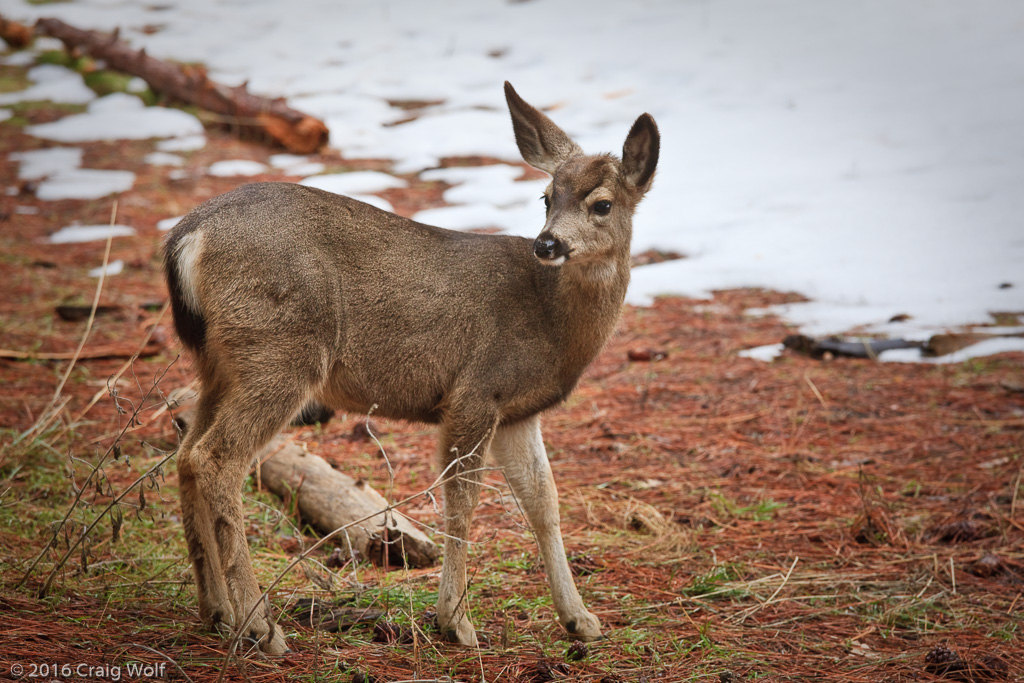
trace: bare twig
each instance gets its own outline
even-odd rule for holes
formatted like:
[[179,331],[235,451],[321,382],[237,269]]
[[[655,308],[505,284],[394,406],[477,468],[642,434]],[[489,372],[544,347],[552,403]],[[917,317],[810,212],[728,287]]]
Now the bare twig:
[[[55,545],[60,531],[66,527],[67,522],[74,511],[78,506],[84,492],[107,460],[119,447],[119,443],[133,423],[130,419],[122,428],[112,443],[100,458],[76,494],[75,498],[62,519],[54,529],[52,539],[40,552],[35,558],[28,569],[17,584],[19,588],[24,585],[48,550]],[[152,393],[166,374],[175,361],[172,361],[154,381],[152,386],[144,396],[136,410],[141,410]],[[55,573],[67,559],[81,540],[80,538],[68,551],[51,572],[40,595],[45,595]],[[89,528],[92,529],[102,516],[142,479],[135,482],[120,496],[113,501],[110,506],[101,513]],[[151,472],[155,472],[163,463],[173,457],[173,453],[161,461]]]
[[[100,297],[105,281],[106,272],[112,243],[113,235],[108,233],[103,257],[101,270],[86,327],[81,340],[62,378],[57,386],[53,397],[44,412],[49,411],[58,400],[63,389],[91,333]],[[16,444],[37,431],[40,426],[39,421],[16,439],[12,445]],[[110,226],[115,224],[117,210],[117,199],[112,206],[110,221]]]

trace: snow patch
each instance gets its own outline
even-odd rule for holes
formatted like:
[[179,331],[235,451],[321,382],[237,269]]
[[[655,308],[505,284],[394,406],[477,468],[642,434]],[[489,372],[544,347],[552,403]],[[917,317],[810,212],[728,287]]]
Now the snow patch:
[[310,161],[307,157],[289,154],[277,154],[271,156],[269,160],[272,166],[283,171],[289,175],[296,176],[310,176],[322,173],[326,169],[323,163]]
[[42,181],[37,188],[36,195],[39,199],[49,201],[67,199],[95,199],[132,189],[136,175],[132,172],[121,170],[73,169],[60,172]]
[[499,228],[510,234],[525,237],[535,237],[542,230],[544,223],[544,206],[521,206],[508,209],[502,209],[488,203],[475,203],[428,209],[416,213],[412,218],[420,222],[456,230]]
[[205,135],[185,135],[187,136],[174,137],[156,142],[156,150],[163,152],[180,152],[195,151],[204,148],[206,144],[206,139]]
[[105,270],[102,265],[89,271],[88,275],[94,278],[98,278],[102,276],[111,276],[120,274],[123,270],[125,265],[123,260],[119,259],[108,263]]
[[775,359],[781,356],[784,350],[784,345],[781,343],[775,343],[756,347],[738,352],[738,356],[766,362],[771,362]]
[[9,66],[16,66],[20,67],[27,66],[34,64],[36,60],[36,56],[31,50],[20,50],[7,55],[0,56],[0,63]]
[[365,194],[353,194],[348,196],[352,198],[388,212],[394,212],[393,206],[391,203],[384,199],[375,195]]
[[109,236],[113,237],[132,236],[136,234],[134,229],[128,226],[120,225],[78,225],[65,227],[50,236],[48,241],[53,244],[80,243],[93,241],[104,240]]
[[531,203],[543,204],[540,198],[548,184],[549,180],[516,181],[524,173],[521,167],[502,164],[484,166],[443,168],[426,171],[420,174],[421,179],[428,181],[442,181],[455,186],[444,191],[444,201],[455,204],[489,203],[499,207],[506,207]]
[[183,111],[159,107],[147,107],[138,97],[124,93],[112,93],[91,103],[86,113],[67,116],[54,122],[28,126],[26,132],[37,137],[65,142],[79,142],[126,139],[141,139],[177,137],[202,133],[203,129],[201,122],[194,116]]
[[178,155],[166,152],[156,151],[148,154],[144,157],[144,161],[148,164],[162,166],[182,166],[185,162],[184,158]]
[[96,100],[96,94],[86,86],[80,74],[65,67],[51,64],[42,64],[27,71],[27,78],[34,83],[24,90],[0,94],[0,105],[34,101],[49,101],[57,103],[82,104]]
[[18,179],[37,179],[76,169],[82,164],[83,150],[79,148],[66,147],[51,148],[12,153],[9,158],[20,163]]
[[885,362],[892,362],[942,364],[960,363],[969,359],[1010,352],[1024,352],[1024,338],[1014,337],[999,337],[988,339],[939,357],[926,357],[922,355],[919,349],[895,349],[882,352],[879,356],[879,360]]
[[173,228],[184,216],[178,216],[164,219],[158,221],[156,228],[160,231],[167,231]]
[[302,180],[299,184],[324,190],[343,195],[374,193],[389,189],[407,187],[407,182],[401,179],[385,173],[374,171],[356,171],[344,173],[311,176]]
[[223,160],[211,164],[207,170],[208,175],[221,177],[244,176],[253,176],[265,173],[268,169],[264,164],[251,160],[238,159],[234,160]]

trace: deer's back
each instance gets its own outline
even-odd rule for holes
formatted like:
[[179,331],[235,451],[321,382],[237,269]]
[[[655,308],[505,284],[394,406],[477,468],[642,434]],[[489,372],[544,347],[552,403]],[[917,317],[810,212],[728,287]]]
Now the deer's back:
[[291,183],[250,184],[206,203],[184,218],[169,236],[168,251],[189,234],[201,232],[201,255],[198,261],[198,298],[208,338],[222,356],[271,338],[279,346],[295,347],[294,357],[319,366],[309,372],[327,371],[332,377],[326,393],[332,404],[351,410],[365,410],[375,403],[382,414],[434,422],[463,377],[487,378],[492,400],[516,402],[513,413],[531,413],[562,398],[560,392],[548,387],[524,396],[522,388],[551,382],[540,374],[556,351],[550,325],[538,324],[547,315],[543,293],[554,273],[536,264],[528,239],[454,232],[414,222],[346,197]]

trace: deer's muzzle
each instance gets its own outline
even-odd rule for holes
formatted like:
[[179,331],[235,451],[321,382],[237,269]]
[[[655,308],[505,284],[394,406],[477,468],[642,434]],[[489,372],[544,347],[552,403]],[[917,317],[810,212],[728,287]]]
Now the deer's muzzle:
[[549,234],[543,233],[534,241],[534,254],[541,262],[547,265],[559,265],[565,261],[570,251],[562,241],[554,238]]

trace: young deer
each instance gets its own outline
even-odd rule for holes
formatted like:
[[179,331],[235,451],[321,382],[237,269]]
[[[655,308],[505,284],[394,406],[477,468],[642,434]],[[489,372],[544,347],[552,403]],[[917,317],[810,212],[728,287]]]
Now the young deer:
[[[559,621],[568,633],[585,640],[601,637],[599,620],[585,608],[570,573],[560,532],[557,495],[541,435],[539,413],[565,399],[616,326],[629,279],[632,214],[651,184],[659,154],[659,134],[652,116],[643,113],[628,132],[621,161],[610,155],[588,156],[546,116],[525,102],[506,81],[505,90],[518,146],[527,163],[554,176],[543,197],[548,214],[537,240],[456,232],[420,224],[345,197],[298,185],[277,183],[247,185],[203,204],[182,219],[170,234],[165,247],[166,274],[177,333],[194,357],[202,387],[196,418],[179,448],[178,465],[184,526],[202,620],[215,629],[239,629],[269,654],[286,651],[283,635],[262,598],[249,558],[240,492],[255,453],[310,400],[350,412],[375,411],[385,417],[440,424],[440,463],[461,474],[444,483],[446,537],[436,616],[444,637],[469,646],[478,642],[465,608],[467,546],[472,514],[478,500],[482,457],[489,452],[504,472],[537,537]],[[253,619],[241,623],[255,606]]]

